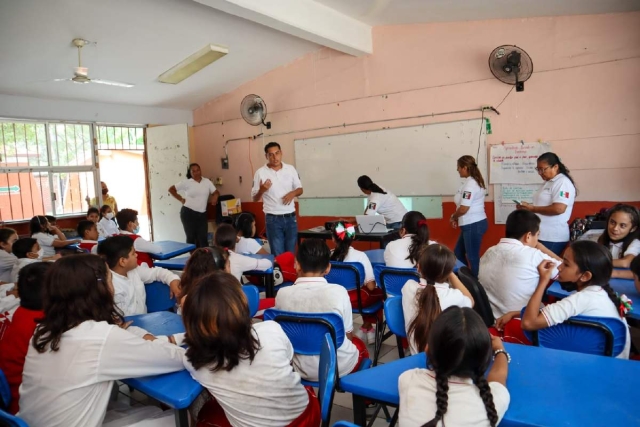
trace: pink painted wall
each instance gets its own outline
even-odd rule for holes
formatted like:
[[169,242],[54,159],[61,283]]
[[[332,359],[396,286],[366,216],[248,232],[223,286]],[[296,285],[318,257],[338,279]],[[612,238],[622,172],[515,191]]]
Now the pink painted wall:
[[[499,104],[510,88],[492,77],[486,61],[493,48],[503,44],[515,44],[525,49],[533,59],[535,72],[522,93],[512,92],[499,109],[501,115],[489,114],[494,132],[488,138],[489,143],[548,140],[571,170],[579,188],[578,201],[640,201],[640,42],[640,12],[620,14],[374,27],[374,55],[356,58],[324,48],[265,75],[194,110],[194,153],[206,176],[223,177],[222,191],[249,201],[252,171],[264,164],[263,139],[231,142],[228,148],[231,169],[222,171],[220,164],[225,140],[258,134],[261,128],[249,126],[240,118],[239,103],[246,94],[257,93],[266,100],[273,128],[267,133],[298,132],[265,139],[264,143],[274,140],[282,144],[285,162],[294,163],[293,139],[341,133],[339,129],[310,132],[298,131],[325,126],[467,109]],[[476,113],[444,116],[431,120],[409,120],[347,128],[349,132],[478,117]]]

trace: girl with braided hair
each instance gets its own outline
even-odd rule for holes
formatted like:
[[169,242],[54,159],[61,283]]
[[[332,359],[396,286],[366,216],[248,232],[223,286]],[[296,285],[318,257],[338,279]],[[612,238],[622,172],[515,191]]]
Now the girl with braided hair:
[[[565,250],[562,263],[558,268],[559,273],[557,279],[565,291],[578,291],[557,302],[546,306],[540,310],[541,301],[551,277],[555,264],[547,260],[543,261],[538,267],[540,274],[539,284],[528,303],[523,316],[521,325],[524,330],[538,330],[561,323],[572,317],[579,315],[618,318],[626,324],[625,315],[631,308],[631,301],[624,295],[618,295],[609,285],[613,269],[611,252],[604,246],[592,241],[582,240],[574,242]],[[625,348],[617,357],[625,359],[629,359],[630,343],[630,335],[627,327]]]
[[[445,310],[435,319],[429,332],[426,349],[428,364],[427,369],[414,369],[404,372],[399,378],[398,384],[400,397],[399,424],[404,427],[481,426],[497,426],[510,405],[510,396],[506,386],[506,382],[510,357],[506,351],[500,338],[491,337],[481,318],[472,308],[452,306]],[[494,362],[485,379],[485,373],[493,357]]]

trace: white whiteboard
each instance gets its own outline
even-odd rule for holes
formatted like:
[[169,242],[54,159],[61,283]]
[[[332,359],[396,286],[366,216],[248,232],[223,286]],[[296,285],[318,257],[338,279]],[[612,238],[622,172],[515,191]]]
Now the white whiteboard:
[[462,182],[455,168],[457,159],[464,155],[477,156],[479,144],[480,158],[477,162],[486,181],[487,173],[486,128],[480,119],[468,120],[328,136],[307,139],[295,140],[295,152],[296,166],[304,188],[303,198],[350,197],[362,195],[357,185],[357,177],[367,175],[377,184],[400,196],[419,196],[454,195]]

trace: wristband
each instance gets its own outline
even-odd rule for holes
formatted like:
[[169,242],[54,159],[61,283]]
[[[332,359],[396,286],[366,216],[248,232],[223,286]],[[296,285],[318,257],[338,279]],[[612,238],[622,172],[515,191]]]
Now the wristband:
[[503,349],[497,349],[493,354],[493,358],[495,361],[496,356],[501,353],[505,355],[507,359],[507,363],[510,364],[511,360],[511,357],[507,351]]

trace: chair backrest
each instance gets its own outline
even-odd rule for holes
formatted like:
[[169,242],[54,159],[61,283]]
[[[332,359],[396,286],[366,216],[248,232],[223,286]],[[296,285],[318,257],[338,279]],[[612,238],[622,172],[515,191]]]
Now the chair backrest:
[[176,304],[175,298],[170,298],[170,287],[160,281],[155,281],[145,285],[147,313],[150,313],[170,310],[174,308]]
[[330,334],[334,342],[336,348],[339,348],[345,340],[345,333],[343,320],[341,316],[335,313],[301,313],[285,311],[274,309],[267,309],[264,313],[264,321],[271,320],[278,322],[291,342],[295,353],[302,355],[319,355],[321,351],[322,339],[326,333]]
[[616,357],[625,349],[628,326],[621,320],[616,318],[585,316],[575,316],[560,324],[535,331],[524,331],[525,336],[536,346],[589,354],[611,356]]
[[11,401],[11,393],[9,384],[2,370],[0,370],[0,409],[4,410],[8,409],[9,405]]
[[402,297],[392,297],[386,299],[384,303],[384,313],[387,324],[391,332],[397,336],[405,338],[407,335],[405,327],[405,322],[402,304]]
[[332,426],[335,427],[359,427],[355,424],[347,421],[338,421]]
[[402,296],[402,289],[408,280],[414,280],[419,282],[420,276],[415,268],[400,268],[384,267],[379,269],[379,281],[378,283],[386,295],[395,296]]
[[257,312],[259,307],[259,291],[257,287],[253,285],[243,285],[242,287],[245,294],[247,298],[249,307],[250,317],[254,317]]
[[325,277],[327,282],[340,285],[344,287],[348,290],[358,289],[363,283],[365,276],[364,266],[360,263],[354,262],[343,262],[331,261],[331,270]]
[[473,309],[481,316],[486,326],[490,327],[495,324],[495,320],[488,297],[483,287],[478,280],[474,277],[469,268],[465,266],[460,268],[456,273],[460,280],[465,286],[472,296],[474,300],[474,305]]
[[320,404],[322,424],[323,426],[329,423],[337,379],[338,375],[337,370],[337,356],[335,347],[331,336],[328,332],[322,339],[319,366],[319,385],[318,396]]
[[21,419],[8,413],[3,410],[0,410],[0,426],[5,427],[28,427],[27,423]]

